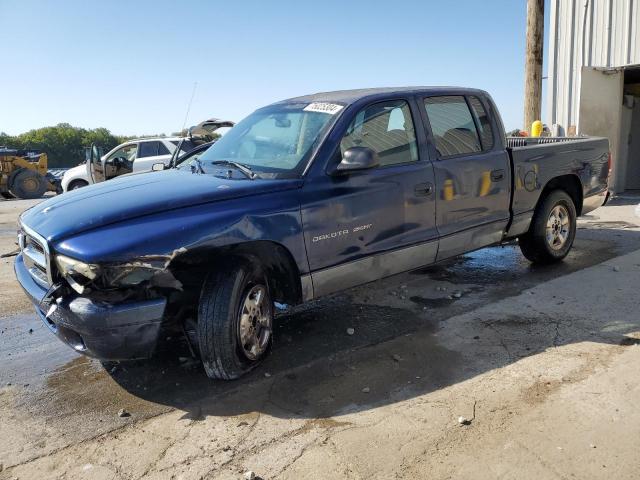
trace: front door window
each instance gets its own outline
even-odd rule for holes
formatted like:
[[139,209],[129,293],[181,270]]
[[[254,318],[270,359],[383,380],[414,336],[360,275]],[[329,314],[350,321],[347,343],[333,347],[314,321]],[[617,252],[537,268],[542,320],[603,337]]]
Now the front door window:
[[124,174],[129,173],[133,170],[133,162],[136,157],[138,149],[137,144],[129,144],[120,148],[114,152],[106,159],[105,166],[105,173],[107,178],[110,178]]
[[414,126],[409,106],[405,100],[395,100],[375,104],[368,106],[359,112],[351,123],[340,144],[342,154],[346,149],[356,146],[368,147],[377,152],[381,166],[393,165],[414,162],[418,160],[418,151]]

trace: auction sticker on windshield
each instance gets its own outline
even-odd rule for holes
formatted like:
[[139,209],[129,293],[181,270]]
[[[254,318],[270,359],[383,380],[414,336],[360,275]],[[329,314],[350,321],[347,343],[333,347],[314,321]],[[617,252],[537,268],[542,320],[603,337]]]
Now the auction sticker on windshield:
[[332,115],[338,113],[343,107],[342,105],[320,102],[315,102],[306,106],[303,110],[306,111],[324,113],[330,114]]

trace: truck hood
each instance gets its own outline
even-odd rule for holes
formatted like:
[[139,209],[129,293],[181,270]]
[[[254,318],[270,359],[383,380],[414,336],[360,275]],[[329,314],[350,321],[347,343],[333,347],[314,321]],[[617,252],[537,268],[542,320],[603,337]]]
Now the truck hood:
[[222,178],[209,174],[197,175],[185,170],[173,170],[155,172],[118,178],[59,195],[43,202],[24,212],[21,217],[21,222],[51,242],[57,241],[78,233],[121,221],[175,209],[252,195],[256,195],[298,188],[303,182],[299,179],[268,179]]

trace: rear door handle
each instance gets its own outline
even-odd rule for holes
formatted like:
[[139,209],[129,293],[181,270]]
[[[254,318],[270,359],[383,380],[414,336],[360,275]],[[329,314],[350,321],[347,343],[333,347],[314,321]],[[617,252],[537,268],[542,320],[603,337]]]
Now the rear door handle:
[[491,180],[495,182],[502,180],[504,177],[504,170],[502,169],[497,169],[499,170],[495,170],[491,171]]
[[433,191],[433,185],[430,183],[423,183],[415,185],[414,190],[414,194],[418,196],[426,196],[430,195]]

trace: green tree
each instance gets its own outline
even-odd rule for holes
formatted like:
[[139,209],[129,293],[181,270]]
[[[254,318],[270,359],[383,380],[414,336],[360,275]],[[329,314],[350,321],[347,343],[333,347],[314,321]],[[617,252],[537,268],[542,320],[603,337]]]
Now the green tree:
[[67,123],[61,123],[55,126],[39,128],[14,136],[0,132],[0,146],[4,146],[21,149],[36,149],[48,154],[49,168],[61,168],[75,166],[85,160],[85,148],[94,143],[102,147],[105,152],[134,137],[119,136],[113,135],[107,128],[86,129],[72,126]]

